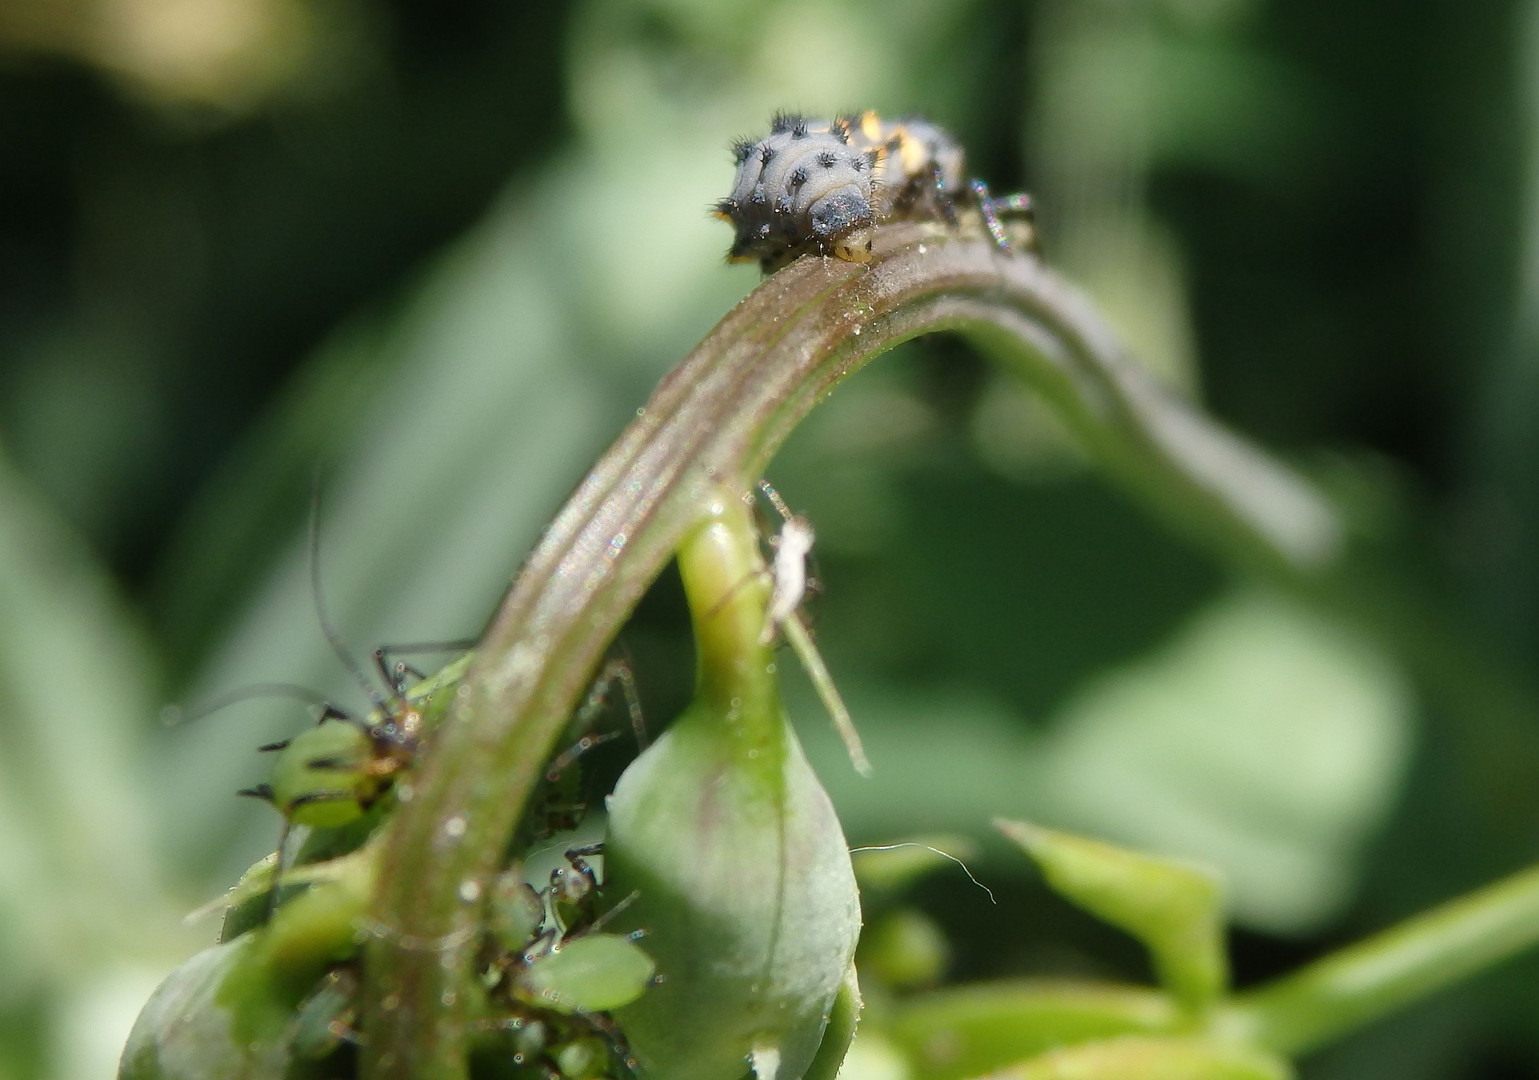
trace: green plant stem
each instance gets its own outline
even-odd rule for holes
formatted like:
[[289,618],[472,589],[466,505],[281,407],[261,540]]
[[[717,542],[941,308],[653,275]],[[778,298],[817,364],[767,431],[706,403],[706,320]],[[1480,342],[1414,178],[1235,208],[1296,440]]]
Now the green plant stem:
[[707,519],[684,539],[677,552],[680,575],[692,616],[698,655],[698,694],[715,714],[778,718],[780,713],[773,650],[759,642],[765,619],[766,591],[757,535],[750,510],[738,493],[723,488],[711,502]]
[[1223,1036],[1290,1056],[1307,1051],[1422,996],[1539,943],[1539,867],[1533,867],[1413,918],[1394,928],[1346,948],[1277,981],[1237,997],[1215,1020],[1215,1031]]
[[529,558],[489,626],[453,708],[392,824],[372,913],[377,930],[366,944],[363,1074],[372,1079],[457,1080],[466,1074],[466,1038],[474,1019],[473,945],[483,895],[542,766],[613,634],[688,532],[706,519],[721,490],[747,490],[795,425],[835,386],[876,355],[912,337],[939,331],[958,331],[1021,375],[1059,408],[1105,467],[1179,529],[1237,563],[1304,578],[1334,561],[1342,538],[1333,513],[1311,489],[1260,452],[1171,398],[1133,366],[1088,301],[1033,258],[1003,256],[987,242],[919,225],[881,229],[876,257],[865,267],[828,259],[803,259],[767,280],[726,317],[660,386],[640,414],[590,472]]

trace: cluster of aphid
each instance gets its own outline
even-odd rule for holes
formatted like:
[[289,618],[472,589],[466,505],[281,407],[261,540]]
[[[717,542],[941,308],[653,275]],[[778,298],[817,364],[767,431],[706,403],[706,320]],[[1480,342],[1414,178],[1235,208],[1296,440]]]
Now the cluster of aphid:
[[[592,1080],[633,1074],[636,1066],[624,1039],[606,1013],[635,1001],[659,977],[637,934],[604,933],[603,924],[626,905],[620,903],[601,916],[598,879],[586,861],[595,848],[579,848],[567,852],[568,865],[552,872],[549,887],[535,891],[516,864],[498,876],[488,898],[486,927],[477,954],[487,1008],[475,1024],[473,1075],[530,1080]],[[360,981],[356,960],[334,966],[296,1010],[289,1050],[297,1075],[310,1066],[348,1073],[359,1036],[354,1027]]]
[[565,865],[552,871],[548,888],[536,892],[515,866],[499,876],[491,898],[490,932],[484,942],[480,965],[495,1019],[486,1020],[480,1056],[507,1063],[528,1075],[579,1080],[634,1072],[636,1066],[623,1037],[606,1014],[634,1001],[658,979],[653,962],[638,943],[642,932],[621,935],[602,931],[603,924],[626,906],[629,897],[598,915],[599,882],[585,859],[600,849],[591,847],[568,850]]
[[[618,659],[607,662],[569,725],[568,746],[549,761],[511,845],[507,865],[486,890],[483,928],[475,952],[486,1006],[476,1023],[473,1075],[552,1080],[596,1080],[635,1073],[636,1064],[608,1014],[633,1002],[659,977],[639,935],[604,932],[604,924],[630,903],[630,897],[605,897],[589,860],[601,847],[572,847],[541,890],[527,883],[524,862],[532,849],[578,827],[585,813],[580,764],[584,753],[622,732],[593,730],[615,683],[619,683],[639,745],[647,740],[629,663]],[[391,658],[405,649],[377,649],[373,657],[384,693],[374,688],[349,654],[327,618],[316,581],[316,602],[326,639],[368,694],[373,707],[362,717],[312,697],[319,722],[293,738],[260,748],[277,755],[269,781],[240,793],[269,802],[284,818],[278,852],[250,871],[227,906],[221,941],[260,931],[289,899],[358,855],[399,799],[401,785],[444,716],[474,657],[468,650],[430,676]],[[805,519],[792,515],[776,490],[761,480],[760,488],[784,519],[766,575],[772,586],[761,643],[784,634],[803,660],[862,767],[864,761],[846,711],[802,623],[799,608],[810,582],[805,569],[813,534]],[[349,1075],[361,1037],[355,1027],[361,980],[358,956],[335,962],[297,1007],[287,1042],[293,1075]],[[295,851],[289,837],[296,829],[304,833]]]
[[1015,246],[1006,222],[1019,222],[1018,241],[1032,249],[1030,196],[1022,194],[994,198],[981,180],[964,180],[963,152],[957,141],[940,127],[916,118],[884,121],[873,111],[826,120],[778,113],[765,139],[737,141],[733,148],[737,171],[731,194],[716,204],[714,214],[734,226],[737,234],[728,255],[729,261],[758,261],[767,274],[802,254],[819,253],[857,262],[869,261],[873,231],[884,222],[902,220],[941,221],[953,228],[960,227],[959,210],[974,207],[994,244],[1006,254]]
[[[652,962],[634,936],[604,933],[602,926],[624,901],[604,913],[599,880],[588,861],[598,848],[572,848],[545,888],[536,890],[524,880],[522,860],[531,847],[578,826],[586,809],[581,796],[579,760],[587,750],[621,733],[590,731],[614,682],[620,683],[640,739],[640,713],[628,664],[618,659],[607,664],[571,723],[573,743],[549,763],[512,848],[513,859],[488,890],[486,916],[477,954],[487,1009],[477,1022],[477,1075],[579,1080],[627,1075],[634,1066],[621,1035],[605,1014],[635,1000],[656,978]],[[398,785],[445,714],[473,655],[467,652],[429,678],[405,664],[392,664],[385,649],[374,654],[388,693],[370,692],[374,708],[360,719],[328,703],[318,703],[319,723],[292,739],[262,748],[279,753],[269,782],[241,793],[269,801],[285,818],[279,850],[226,910],[222,941],[255,931],[278,912],[281,902],[330,862],[359,851],[396,801]],[[289,1043],[291,1058],[321,1076],[348,1070],[359,1036],[353,1027],[360,981],[356,957],[334,965],[297,1009]],[[300,826],[307,832],[287,867],[284,863],[290,832]],[[328,637],[350,667],[357,671],[323,617]]]

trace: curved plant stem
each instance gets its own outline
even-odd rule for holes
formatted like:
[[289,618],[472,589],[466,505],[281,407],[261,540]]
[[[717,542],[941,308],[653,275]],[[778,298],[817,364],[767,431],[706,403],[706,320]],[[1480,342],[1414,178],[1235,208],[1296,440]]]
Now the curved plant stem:
[[986,242],[919,226],[883,228],[876,259],[866,268],[830,259],[805,258],[771,277],[735,308],[659,387],[645,408],[583,481],[519,574],[490,626],[449,716],[391,828],[373,914],[379,928],[366,947],[364,1076],[441,1080],[464,1077],[466,1034],[474,1020],[473,945],[481,898],[536,777],[613,633],[720,490],[747,490],[797,422],[843,379],[898,342],[936,331],[957,331],[1018,372],[1057,406],[1104,465],[1180,529],[1232,560],[1299,579],[1331,565],[1342,540],[1333,512],[1305,485],[1260,453],[1162,392],[1127,360],[1112,334],[1084,299],[1035,259],[1003,256]]
[[1239,996],[1215,1020],[1215,1028],[1222,1036],[1291,1056],[1302,1053],[1476,971],[1525,950],[1539,942],[1539,866],[1521,872],[1410,919],[1392,929],[1341,950],[1272,983]]

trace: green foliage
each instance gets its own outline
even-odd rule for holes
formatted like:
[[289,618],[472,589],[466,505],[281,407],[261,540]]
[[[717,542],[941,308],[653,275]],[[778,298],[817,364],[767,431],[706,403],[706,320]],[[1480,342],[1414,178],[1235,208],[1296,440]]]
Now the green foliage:
[[1224,890],[1216,875],[1206,868],[1148,856],[1021,822],[999,821],[995,824],[1037,862],[1049,884],[1065,898],[1138,938],[1150,951],[1160,983],[1184,1006],[1201,1012],[1213,1004],[1227,989]]
[[[170,731],[155,723],[163,698],[194,705],[253,680],[289,679],[366,712],[315,630],[301,535],[312,469],[325,464],[323,575],[342,632],[357,645],[474,633],[522,554],[648,388],[754,280],[718,264],[728,238],[702,212],[731,176],[723,146],[783,106],[920,112],[951,127],[994,187],[1035,191],[1049,258],[1090,293],[1156,376],[1325,480],[1361,544],[1348,571],[1290,594],[1215,567],[1104,487],[1042,399],[941,343],[926,344],[842,387],[775,460],[774,478],[817,525],[827,593],[817,604],[817,639],[864,733],[878,779],[858,781],[789,673],[788,709],[854,844],[947,828],[979,839],[999,813],[1215,864],[1232,883],[1240,984],[1530,861],[1538,804],[1535,427],[1527,65],[1533,6],[1205,1],[884,3],[472,3],[430,12],[383,0],[325,9],[290,0],[192,6],[208,19],[154,20],[133,6],[19,4],[0,24],[5,288],[0,308],[2,669],[0,812],[0,1075],[103,1076],[149,987],[211,937],[178,921],[272,847],[277,817],[230,794],[269,777],[251,747],[301,731],[301,713],[266,701]],[[1522,961],[1302,1069],[1319,1080],[1501,1074],[1539,1063],[1534,965]],[[1039,896],[996,912],[966,884],[934,877],[908,899],[947,932],[954,977],[1139,971],[1138,957]],[[627,630],[654,723],[682,712],[691,680],[688,630],[665,588]],[[1006,845],[984,843],[969,864],[1006,898],[1033,880]],[[232,940],[264,917],[261,873],[245,888]]]

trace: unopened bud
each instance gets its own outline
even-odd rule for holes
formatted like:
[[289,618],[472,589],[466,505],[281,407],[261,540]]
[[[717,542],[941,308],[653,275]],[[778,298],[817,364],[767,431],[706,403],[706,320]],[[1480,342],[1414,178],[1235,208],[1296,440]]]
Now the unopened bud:
[[680,564],[701,640],[700,696],[623,775],[610,802],[605,891],[622,902],[634,896],[622,917],[627,925],[646,929],[647,950],[662,981],[615,1015],[646,1076],[663,1080],[739,1080],[751,1066],[761,1080],[800,1080],[819,1049],[831,1008],[850,967],[860,925],[858,895],[843,830],[782,710],[773,675],[772,654],[758,642],[764,616],[763,586],[743,581],[759,564],[743,505],[735,500],[721,509],[727,521],[708,524],[680,550]]

